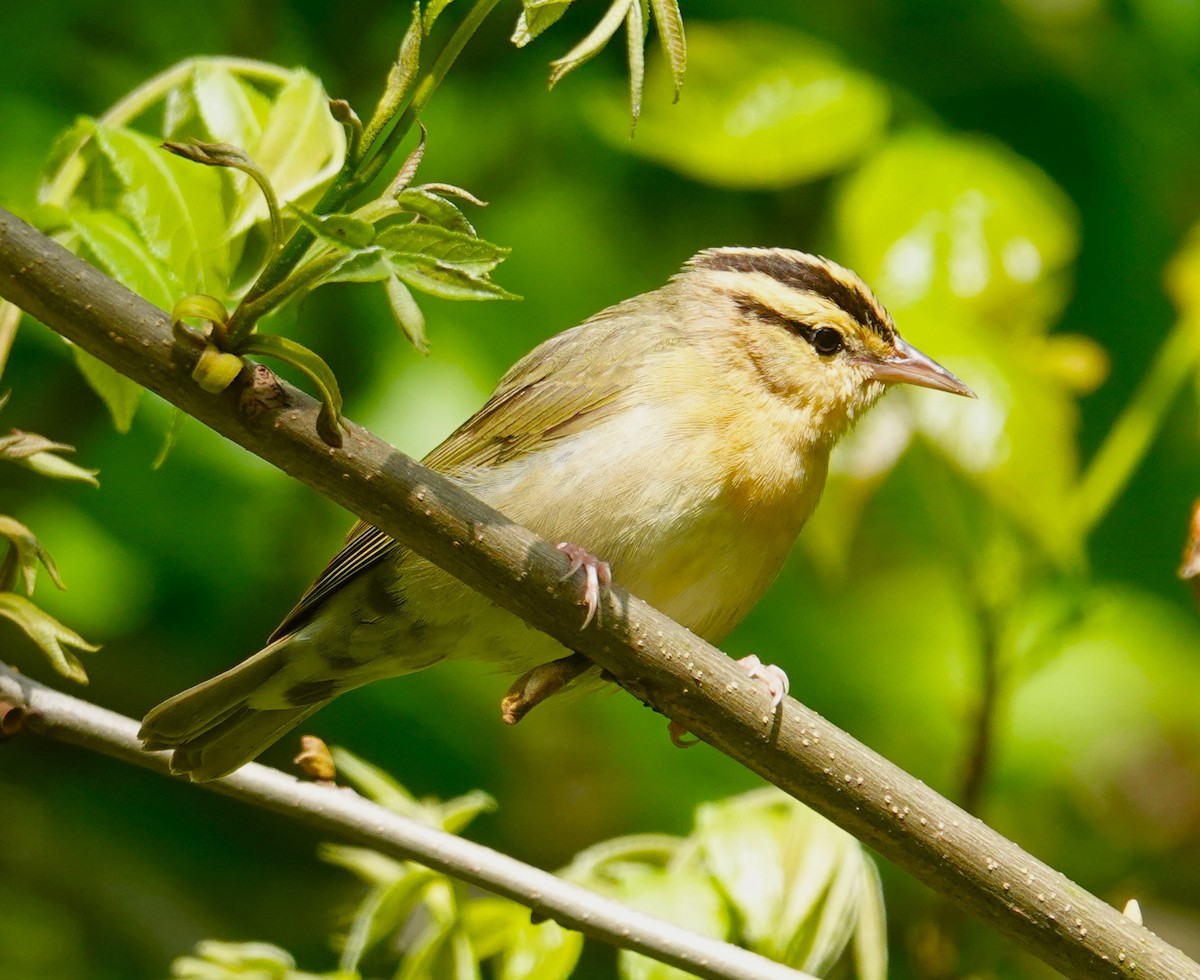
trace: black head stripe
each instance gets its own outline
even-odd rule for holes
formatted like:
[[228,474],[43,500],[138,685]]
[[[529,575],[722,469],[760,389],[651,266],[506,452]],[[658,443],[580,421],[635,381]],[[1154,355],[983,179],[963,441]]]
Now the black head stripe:
[[791,288],[812,292],[833,302],[858,322],[889,342],[894,340],[895,332],[886,316],[858,284],[838,276],[822,261],[799,253],[788,253],[768,250],[756,251],[715,251],[701,253],[694,262],[696,267],[715,271],[756,272],[766,275]]

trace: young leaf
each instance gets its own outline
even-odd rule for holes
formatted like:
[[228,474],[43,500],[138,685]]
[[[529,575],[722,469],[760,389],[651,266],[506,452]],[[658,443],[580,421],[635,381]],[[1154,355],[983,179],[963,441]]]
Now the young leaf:
[[397,59],[390,69],[384,92],[364,130],[362,145],[365,150],[370,147],[394,117],[402,104],[418,71],[421,41],[424,35],[420,5],[418,1],[414,5],[410,24],[402,41]]
[[212,141],[233,145],[252,155],[259,143],[263,130],[263,122],[269,112],[269,100],[254,88],[238,79],[225,67],[202,59],[194,70],[191,88],[197,109],[205,130]]
[[389,185],[383,196],[387,198],[394,198],[410,185],[424,156],[427,139],[427,130],[423,123],[418,123],[420,134],[417,146],[409,153],[396,176]]
[[[253,149],[254,159],[269,180],[281,202],[303,202],[307,195],[324,186],[341,168],[346,149],[346,136],[342,127],[329,112],[327,96],[319,80],[308,72],[295,71],[276,96],[257,147]],[[228,234],[233,238],[243,233],[252,225],[268,217],[267,207],[257,188],[246,186],[235,205],[230,216]]]
[[475,235],[475,230],[459,208],[444,198],[421,187],[406,190],[396,196],[396,202],[400,210],[421,216],[431,223],[470,235]]
[[625,19],[631,3],[636,3],[640,0],[614,0],[595,28],[578,44],[565,55],[551,63],[551,73],[549,83],[551,88],[567,74],[588,61],[603,49]]
[[63,676],[80,684],[89,683],[86,671],[79,659],[71,652],[71,648],[86,652],[97,652],[100,646],[92,644],[42,611],[25,597],[9,592],[0,593],[0,615],[16,623],[46,654],[55,670]]
[[675,90],[675,101],[678,101],[686,68],[687,56],[687,48],[683,22],[678,0],[650,0],[662,46],[670,68]]
[[229,249],[225,238],[219,174],[172,157],[145,137],[135,131],[95,123],[95,142],[123,186],[118,209],[133,222],[150,252],[171,269],[185,290],[220,294],[225,289],[229,273]]
[[3,572],[0,576],[0,592],[12,591],[19,580],[27,594],[33,594],[39,562],[44,566],[54,585],[60,589],[66,589],[52,559],[29,528],[10,517],[0,515],[0,538],[8,539],[8,547],[3,564]]
[[640,115],[644,83],[645,61],[645,45],[648,22],[643,0],[630,4],[626,23],[630,92],[631,132],[635,129]]
[[423,25],[425,34],[428,35],[441,13],[448,7],[452,0],[429,0],[425,12]]
[[115,212],[73,208],[69,214],[70,226],[78,233],[81,254],[123,285],[160,309],[169,310],[183,288],[167,266],[152,253],[129,220]]
[[303,225],[320,239],[331,243],[342,249],[363,249],[370,245],[375,237],[375,228],[367,221],[346,214],[318,215],[312,214],[293,205],[290,210],[297,215]]
[[52,452],[37,452],[15,461],[20,465],[32,470],[40,475],[55,479],[73,480],[87,483],[93,486],[100,486],[96,477],[99,471],[81,467]]
[[390,253],[400,253],[408,255],[424,255],[473,274],[483,274],[491,271],[510,253],[509,249],[491,244],[473,236],[424,223],[411,223],[400,225],[390,225],[379,232],[376,243]]
[[346,750],[336,746],[331,749],[340,777],[360,792],[375,802],[399,814],[411,817],[416,815],[418,806],[414,797],[387,772],[363,760]]
[[444,299],[458,300],[514,299],[518,297],[492,282],[425,256],[409,255],[396,255],[388,258],[397,277],[413,288]]
[[574,0],[525,0],[524,6],[511,39],[512,43],[519,48],[525,46],[560,19]]
[[572,974],[582,952],[583,936],[579,933],[565,928],[552,920],[533,925],[526,913],[509,946],[501,955],[497,980],[567,980]]
[[429,348],[425,328],[425,317],[409,289],[392,273],[384,282],[390,309],[405,336],[421,354],[428,354]]

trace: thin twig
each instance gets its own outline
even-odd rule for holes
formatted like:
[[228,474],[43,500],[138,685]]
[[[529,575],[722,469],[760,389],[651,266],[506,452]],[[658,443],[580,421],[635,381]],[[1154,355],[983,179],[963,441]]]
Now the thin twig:
[[980,686],[977,705],[971,727],[972,737],[966,760],[963,782],[959,797],[961,806],[969,813],[978,814],[992,759],[996,707],[999,694],[999,637],[994,613],[984,603],[978,602],[976,620],[980,627],[979,650]]
[[167,315],[0,208],[0,293],[93,355],[444,568],[494,602],[593,661],[636,697],[835,822],[892,861],[1070,977],[1200,978],[1199,965],[790,697],[773,712],[766,688],[750,683],[731,659],[616,584],[604,594],[597,622],[581,632],[578,583],[562,580],[570,560],[553,546],[475,498],[456,483],[417,463],[360,427],[348,423],[341,448],[330,448],[317,434],[318,402],[279,381],[268,412],[243,408],[258,403],[236,384],[217,396],[198,388],[174,347]]
[[[495,851],[395,813],[346,789],[303,781],[260,764],[248,764],[229,777],[201,785],[235,799],[285,815],[325,833],[402,860],[411,860],[525,905],[541,918],[551,918],[568,928],[713,980],[811,980],[815,978],[734,946],[699,935],[648,916]],[[0,664],[0,701],[23,708],[22,731],[69,743],[168,775],[169,752],[145,752],[137,738],[137,721],[46,687]]]

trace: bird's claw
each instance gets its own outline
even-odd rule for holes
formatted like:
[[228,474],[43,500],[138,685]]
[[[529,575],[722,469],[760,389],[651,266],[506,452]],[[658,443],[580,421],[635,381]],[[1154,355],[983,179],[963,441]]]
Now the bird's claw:
[[595,665],[580,654],[574,654],[568,657],[537,666],[523,675],[514,682],[502,700],[501,705],[502,720],[508,725],[518,724],[530,710],[559,691]]
[[771,664],[764,664],[757,655],[752,654],[735,661],[737,665],[751,678],[761,680],[765,685],[772,700],[772,710],[777,709],[789,690],[789,680],[787,674],[778,666]]
[[611,587],[611,566],[606,562],[600,560],[584,549],[569,542],[560,542],[556,548],[571,560],[571,565],[560,580],[564,581],[583,568],[585,580],[582,600],[587,610],[581,629],[586,628],[592,620],[598,616],[600,606],[601,590]]

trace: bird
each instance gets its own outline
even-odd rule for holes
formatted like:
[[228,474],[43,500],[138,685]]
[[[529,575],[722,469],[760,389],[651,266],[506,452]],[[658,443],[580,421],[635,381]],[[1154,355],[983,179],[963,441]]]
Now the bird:
[[[832,447],[891,385],[903,383],[973,397],[965,383],[900,337],[892,317],[857,274],[823,257],[785,248],[723,247],[701,250],[660,288],[618,303],[540,344],[505,373],[487,402],[423,461],[535,533],[559,544],[581,582],[586,628],[612,579],[711,643],[720,643],[771,585],[822,492]],[[147,750],[172,750],[171,769],[196,781],[218,779],[248,762],[338,695],[376,680],[415,672],[449,659],[474,658],[520,676],[503,700],[505,721],[516,722],[530,707],[597,669],[371,525],[361,522],[259,652],[223,673],[167,700],[146,714],[139,733]],[[742,667],[765,682],[775,704],[786,689],[786,674],[749,657]]]

